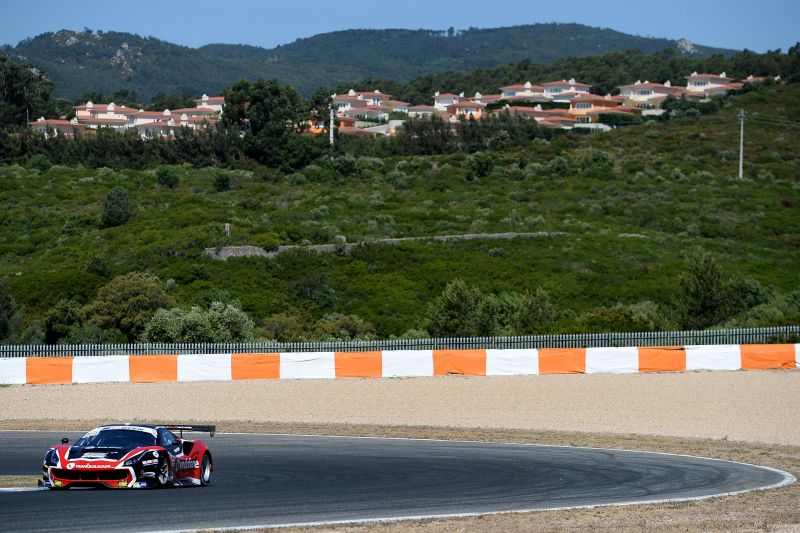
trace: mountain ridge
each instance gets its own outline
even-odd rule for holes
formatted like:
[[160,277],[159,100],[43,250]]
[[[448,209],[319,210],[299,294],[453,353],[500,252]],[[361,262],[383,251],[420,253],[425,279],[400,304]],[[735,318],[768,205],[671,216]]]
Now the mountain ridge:
[[159,92],[176,93],[188,90],[195,94],[216,92],[240,79],[277,78],[307,96],[317,88],[372,77],[405,81],[423,75],[496,66],[525,59],[548,64],[562,58],[636,49],[650,53],[672,48],[684,55],[702,57],[718,53],[728,55],[734,51],[694,44],[682,39],[676,40],[630,35],[610,29],[573,24],[550,23],[496,28],[472,28],[465,30],[356,29],[335,31],[302,38],[271,48],[242,44],[212,43],[195,48],[125,32],[101,32],[63,30],[41,34],[1,48],[14,59],[29,61],[55,82],[55,96],[77,99],[91,90],[109,94],[120,88],[134,89],[140,98],[148,98]]

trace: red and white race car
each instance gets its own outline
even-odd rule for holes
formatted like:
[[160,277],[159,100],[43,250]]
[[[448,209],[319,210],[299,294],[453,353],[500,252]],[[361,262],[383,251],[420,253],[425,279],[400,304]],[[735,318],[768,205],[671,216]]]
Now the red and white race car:
[[193,431],[208,432],[213,437],[216,426],[178,425],[115,424],[97,427],[84,435],[70,447],[68,438],[62,439],[62,444],[51,447],[44,456],[42,481],[44,486],[55,490],[81,486],[103,486],[111,488],[157,488],[176,485],[209,485],[214,467],[214,462],[210,451],[204,442],[199,440],[184,440],[176,436],[172,431]]

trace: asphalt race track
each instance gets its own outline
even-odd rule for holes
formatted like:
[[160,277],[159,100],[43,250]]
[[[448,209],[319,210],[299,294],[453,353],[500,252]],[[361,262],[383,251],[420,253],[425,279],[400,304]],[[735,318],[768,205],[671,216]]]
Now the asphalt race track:
[[[127,530],[141,531],[285,524],[552,508],[701,497],[786,483],[793,478],[777,471],[711,459],[598,449],[395,439],[366,439],[335,437],[220,434],[208,440],[216,465],[212,486],[155,490],[95,490],[0,492],[0,529],[8,531]],[[0,432],[0,475],[29,475],[41,473],[41,459],[47,447],[68,435],[72,441],[80,434],[39,432]]]

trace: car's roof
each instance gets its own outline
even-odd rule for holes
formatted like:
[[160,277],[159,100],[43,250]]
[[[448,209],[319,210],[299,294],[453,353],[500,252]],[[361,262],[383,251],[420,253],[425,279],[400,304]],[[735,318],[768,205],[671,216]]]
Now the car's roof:
[[112,428],[117,429],[126,427],[135,428],[144,428],[155,429],[164,427],[163,425],[149,424],[143,424],[135,423],[137,424],[125,423],[117,423],[115,424],[108,424],[102,425],[97,427],[97,429],[108,428]]

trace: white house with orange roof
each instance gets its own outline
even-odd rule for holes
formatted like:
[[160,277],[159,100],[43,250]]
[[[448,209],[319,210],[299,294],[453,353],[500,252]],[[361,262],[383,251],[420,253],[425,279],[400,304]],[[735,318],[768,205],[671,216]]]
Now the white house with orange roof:
[[473,119],[477,120],[482,118],[485,107],[485,104],[467,100],[461,100],[447,107],[447,111],[449,114],[459,118],[468,119]]
[[204,93],[201,98],[194,100],[195,106],[199,108],[209,108],[214,110],[220,114],[222,114],[224,106],[225,101],[223,96],[210,96]]
[[693,72],[691,75],[686,77],[687,81],[687,96],[691,97],[706,96],[711,96],[717,94],[723,94],[729,90],[740,89],[743,85],[740,83],[736,83],[733,78],[728,77],[724,71],[718,75],[706,73],[701,73]]
[[474,96],[468,99],[473,102],[480,103],[486,105],[498,102],[502,99],[502,94],[494,94],[484,95],[477,91]]
[[555,97],[564,93],[584,93],[588,94],[591,87],[591,85],[579,82],[572,78],[568,80],[564,80],[548,82],[542,84],[543,92],[544,96],[551,98]]
[[572,98],[570,103],[569,114],[575,117],[575,120],[580,123],[587,123],[595,121],[597,114],[591,112],[603,112],[619,106],[619,102],[615,101],[610,95],[605,96],[601,96],[585,93],[579,94]]
[[452,93],[440,93],[438,90],[434,95],[434,106],[437,110],[442,111],[446,111],[451,106],[458,103],[461,98],[464,98],[464,94],[457,95]]
[[652,83],[646,80],[642,82],[638,80],[633,84],[619,86],[620,94],[616,99],[624,105],[648,111],[648,115],[656,115],[662,112],[660,108],[662,103],[670,96],[679,97],[686,92],[686,87],[680,86],[673,86],[669,80],[662,84],[658,83]]
[[533,85],[528,81],[523,84],[519,84],[500,87],[501,95],[502,99],[526,98],[535,97],[541,97],[545,95],[545,87],[538,85]]
[[41,117],[35,121],[28,123],[32,131],[43,134],[48,138],[63,136],[68,138],[73,137],[78,133],[85,131],[87,125],[80,124],[76,118],[69,120],[47,119]]
[[418,105],[414,106],[409,106],[408,111],[409,117],[414,118],[423,118],[430,117],[438,111],[436,107],[428,105]]

